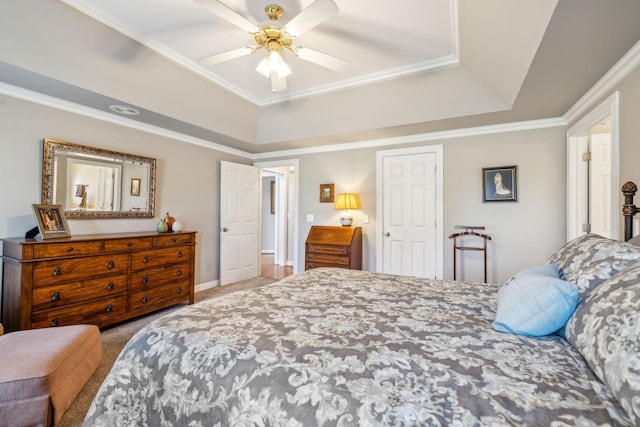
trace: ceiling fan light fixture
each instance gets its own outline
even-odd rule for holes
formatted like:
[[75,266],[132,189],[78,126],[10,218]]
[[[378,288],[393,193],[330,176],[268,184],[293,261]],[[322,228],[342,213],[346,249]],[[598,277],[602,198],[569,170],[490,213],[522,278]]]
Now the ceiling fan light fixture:
[[272,73],[274,73],[280,78],[284,78],[288,76],[292,73],[290,67],[286,63],[279,52],[275,50],[270,50],[265,57],[261,60],[256,69],[257,72],[266,78],[270,78]]

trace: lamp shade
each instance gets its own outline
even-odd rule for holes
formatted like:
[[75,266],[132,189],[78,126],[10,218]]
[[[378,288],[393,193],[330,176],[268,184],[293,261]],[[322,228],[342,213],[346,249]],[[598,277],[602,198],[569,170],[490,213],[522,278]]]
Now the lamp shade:
[[343,193],[337,195],[337,199],[335,205],[335,210],[340,210],[359,209],[359,204],[358,195],[351,193]]

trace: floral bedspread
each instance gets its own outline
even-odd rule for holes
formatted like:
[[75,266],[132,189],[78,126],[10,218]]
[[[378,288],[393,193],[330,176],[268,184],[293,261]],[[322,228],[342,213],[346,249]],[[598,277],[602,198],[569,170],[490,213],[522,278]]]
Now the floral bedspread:
[[97,394],[85,419],[85,426],[393,426],[568,425],[628,425],[624,413],[608,390],[594,375],[578,352],[561,337],[530,338],[493,331],[497,285],[440,281],[324,267],[294,275],[279,282],[249,291],[241,291],[201,302],[161,317],[137,333],[126,345]]

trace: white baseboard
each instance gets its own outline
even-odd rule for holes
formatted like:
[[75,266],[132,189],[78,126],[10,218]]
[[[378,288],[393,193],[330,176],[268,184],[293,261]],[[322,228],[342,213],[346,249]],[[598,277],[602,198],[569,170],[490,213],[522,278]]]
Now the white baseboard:
[[218,279],[214,281],[207,282],[196,285],[195,286],[195,292],[197,292],[216,287],[220,287],[220,283]]
[[275,254],[275,250],[263,250],[262,249],[261,254]]

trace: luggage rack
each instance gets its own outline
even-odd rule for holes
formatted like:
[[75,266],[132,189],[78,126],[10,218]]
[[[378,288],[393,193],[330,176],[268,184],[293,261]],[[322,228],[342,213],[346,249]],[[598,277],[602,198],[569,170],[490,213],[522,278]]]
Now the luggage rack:
[[[457,225],[453,228],[465,230],[461,232],[452,234],[448,238],[454,240],[453,253],[453,280],[456,280],[457,276],[457,251],[464,251],[468,250],[475,251],[482,251],[484,258],[484,282],[487,283],[487,241],[492,240],[491,236],[475,231],[478,230],[484,230],[485,226],[469,226]],[[481,238],[483,241],[483,247],[471,246],[458,246],[458,238],[462,238],[468,236],[475,236]]]

